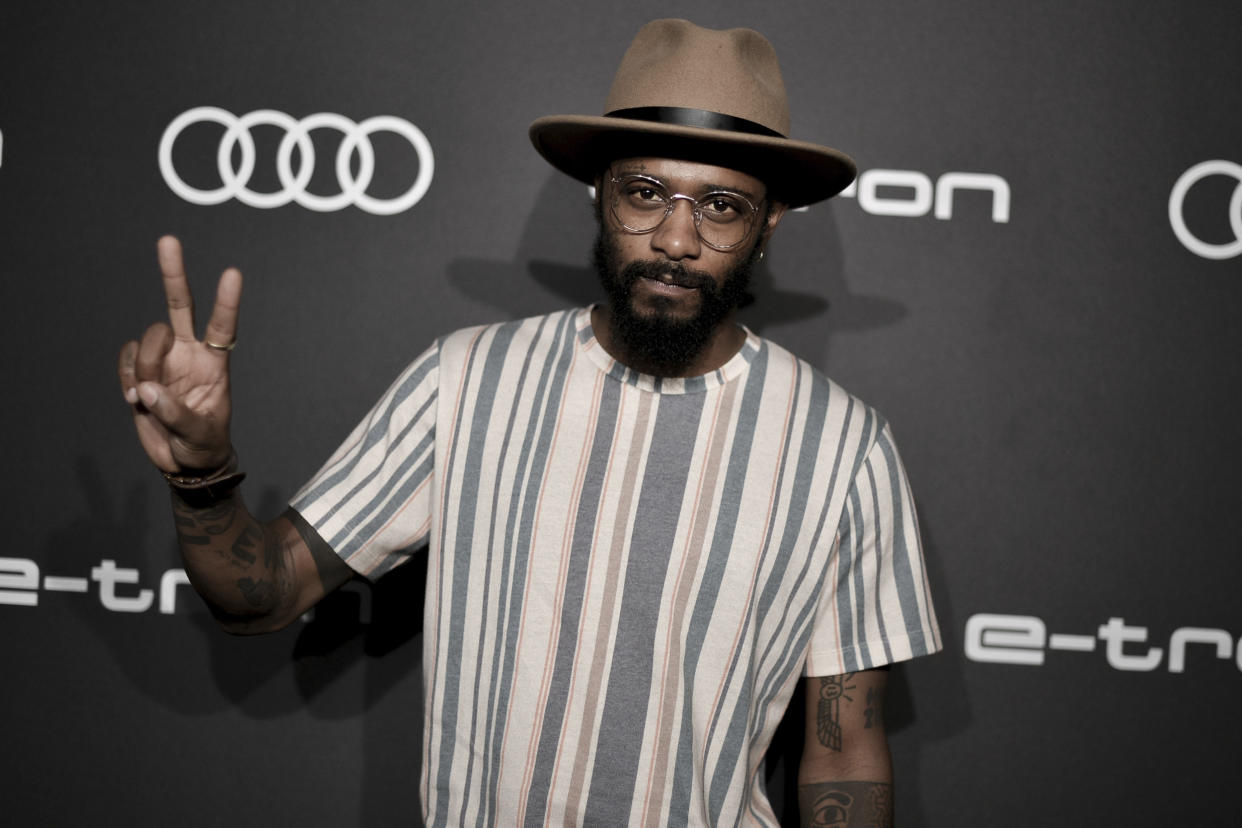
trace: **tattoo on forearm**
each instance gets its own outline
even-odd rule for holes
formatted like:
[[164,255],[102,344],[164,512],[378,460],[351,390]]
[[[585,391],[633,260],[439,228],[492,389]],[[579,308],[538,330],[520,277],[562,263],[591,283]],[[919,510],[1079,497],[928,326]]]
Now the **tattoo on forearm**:
[[221,503],[206,509],[195,509],[173,495],[174,522],[180,540],[187,545],[198,546],[211,545],[233,529],[238,510],[236,501],[231,497]]
[[198,533],[199,527],[197,521],[185,514],[179,508],[174,510],[174,521],[180,541],[185,544],[198,546],[211,544],[212,539],[209,535]]
[[799,803],[802,825],[812,828],[891,828],[893,822],[892,787],[889,783],[860,781],[843,781],[806,784],[799,787]]
[[237,585],[247,603],[256,607],[263,606],[272,592],[272,584],[265,580],[256,580],[247,577],[238,580]]
[[234,581],[244,605],[261,609],[269,606],[280,595],[288,576],[283,570],[287,550],[278,538],[250,519],[237,498],[231,497],[206,509],[192,507],[173,495],[174,519],[179,539],[183,546],[212,549],[225,563],[246,575]]
[[[263,533],[254,527],[245,527],[237,537],[232,544],[231,550],[234,557],[243,561],[247,564],[253,564],[257,559],[252,550],[264,541]],[[265,565],[270,569],[269,553],[265,550]]]
[[840,676],[828,676],[820,678],[817,720],[817,734],[820,744],[832,750],[839,751],[843,750],[840,705],[843,698],[847,701],[853,701],[853,697],[849,695],[849,691],[855,690],[855,685],[848,683],[855,673],[851,673]]
[[209,534],[218,535],[226,533],[232,526],[238,512],[236,499],[230,497],[220,503],[202,510],[199,516]]
[[187,528],[192,529],[197,527],[197,522],[190,515],[186,513],[186,508],[174,499],[174,524],[179,528]]

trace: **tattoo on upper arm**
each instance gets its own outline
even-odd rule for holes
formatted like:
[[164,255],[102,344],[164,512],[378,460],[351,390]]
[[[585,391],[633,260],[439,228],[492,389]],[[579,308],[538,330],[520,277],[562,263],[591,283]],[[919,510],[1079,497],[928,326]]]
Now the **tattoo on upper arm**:
[[844,675],[820,677],[817,717],[817,736],[820,743],[831,750],[839,751],[843,750],[840,705],[843,698],[847,701],[854,701],[848,692],[855,689],[855,685],[849,683],[854,673]]
[[858,781],[808,783],[799,787],[799,803],[802,825],[812,828],[852,828],[859,825],[868,828],[889,828],[893,823],[892,787],[889,783]]

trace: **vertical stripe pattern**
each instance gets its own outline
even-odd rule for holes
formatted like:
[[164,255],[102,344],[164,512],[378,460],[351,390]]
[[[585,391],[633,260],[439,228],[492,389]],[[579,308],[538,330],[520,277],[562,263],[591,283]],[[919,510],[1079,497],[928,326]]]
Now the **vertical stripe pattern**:
[[909,485],[887,425],[874,411],[782,348],[750,334],[740,353],[714,373],[685,380],[643,376],[613,361],[594,339],[585,309],[457,332],[439,341],[410,365],[292,504],[356,572],[376,578],[426,544],[428,573],[424,629],[425,727],[422,776],[423,819],[430,825],[776,824],[762,785],[761,759],[799,677],[861,670],[940,649]]

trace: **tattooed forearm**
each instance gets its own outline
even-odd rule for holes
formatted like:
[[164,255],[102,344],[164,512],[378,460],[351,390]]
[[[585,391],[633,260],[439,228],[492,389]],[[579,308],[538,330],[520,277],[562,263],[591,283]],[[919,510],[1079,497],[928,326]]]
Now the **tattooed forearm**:
[[801,816],[801,825],[805,828],[890,828],[893,824],[892,787],[889,783],[860,781],[806,783],[799,786],[799,804]]
[[279,605],[288,585],[286,551],[276,533],[269,532],[249,514],[239,496],[234,494],[206,508],[196,508],[173,495],[174,520],[183,555],[195,586],[204,596],[218,617],[238,621],[269,613]]
[[181,543],[196,546],[209,545],[213,539],[209,536],[200,532],[198,523],[194,518],[184,514],[179,510],[174,508],[174,522]]
[[237,585],[246,601],[253,606],[259,607],[263,606],[270,596],[272,585],[266,581],[256,581],[250,578],[242,578],[237,581]]
[[[262,531],[256,527],[248,526],[242,530],[232,544],[231,550],[234,557],[248,564],[253,564],[257,559],[252,550],[257,550],[264,540]],[[265,550],[265,565],[270,569],[272,565],[270,553]]]
[[835,751],[842,751],[841,700],[854,701],[849,692],[855,689],[850,680],[855,674],[850,673],[839,676],[826,676],[820,678],[817,720],[817,734],[819,742],[824,746]]
[[238,501],[232,496],[220,503],[205,509],[197,509],[189,505],[174,494],[172,498],[175,525],[180,539],[183,543],[195,546],[212,545],[220,538],[228,534],[233,530],[238,514]]
[[268,535],[256,527],[247,527],[234,544],[233,551],[236,556],[246,555],[253,563],[255,556],[248,553],[240,546],[253,548],[257,544],[262,544],[264,567],[267,572],[265,576],[256,578],[244,577],[236,582],[248,604],[257,607],[265,607],[278,601],[283,588],[288,586],[286,576],[288,571],[281,566],[285,549],[278,540]]

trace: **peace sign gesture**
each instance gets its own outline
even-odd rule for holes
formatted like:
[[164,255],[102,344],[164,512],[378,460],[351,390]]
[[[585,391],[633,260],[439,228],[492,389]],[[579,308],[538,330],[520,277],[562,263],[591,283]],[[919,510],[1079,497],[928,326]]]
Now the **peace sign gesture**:
[[242,279],[239,271],[230,267],[220,277],[213,309],[202,341],[196,340],[192,298],[184,268],[180,241],[167,235],[158,241],[158,256],[168,307],[169,323],[157,322],[144,333],[141,342],[131,340],[121,347],[118,370],[124,398],[131,405],[140,442],[150,459],[164,472],[181,473],[190,470],[214,470],[224,465],[230,456],[229,422],[231,409],[228,364],[236,338]]

